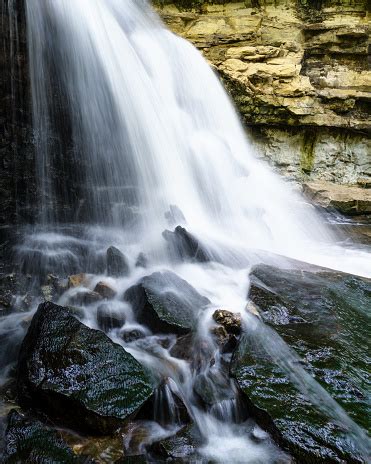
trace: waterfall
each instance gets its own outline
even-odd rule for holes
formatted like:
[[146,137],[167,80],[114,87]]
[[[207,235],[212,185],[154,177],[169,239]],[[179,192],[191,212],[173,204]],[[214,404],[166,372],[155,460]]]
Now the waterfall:
[[[248,272],[252,264],[268,256],[281,255],[371,278],[370,254],[364,250],[339,247],[335,233],[329,230],[313,207],[307,204],[295,188],[280,178],[263,162],[257,158],[232,104],[216,75],[201,55],[191,44],[167,30],[145,0],[27,0],[26,4],[34,128],[37,154],[37,175],[41,199],[35,228],[27,230],[18,250],[25,272],[58,273],[65,276],[75,271],[102,275],[101,257],[111,244],[125,251],[132,269],[139,253],[144,253],[149,259],[149,269],[137,268],[128,279],[117,279],[118,295],[150,271],[172,268],[212,301],[213,308],[227,307],[236,312],[244,310],[248,286]],[[211,412],[199,409],[193,391],[195,373],[185,361],[175,360],[166,348],[154,354],[152,345],[142,345],[124,347],[161,377],[171,380],[156,397],[156,416],[162,426],[175,409],[174,390],[203,434],[204,442],[200,452],[216,462],[288,462],[271,442],[256,443],[248,438],[237,417],[238,395],[224,399]],[[162,235],[163,231],[181,224],[200,242],[212,264],[175,262]],[[218,388],[234,390],[222,373],[222,362],[218,358],[212,366],[203,367],[205,377],[219,380]],[[140,326],[122,301],[116,301],[117,310],[125,313],[126,320],[136,329]],[[199,320],[198,334],[205,334],[208,329],[207,314]],[[83,322],[95,327],[95,313],[86,311]],[[161,406],[165,401],[167,414],[161,414]]]
[[125,233],[140,237],[147,244],[154,241],[167,225],[164,216],[170,205],[176,205],[182,212],[190,229],[209,245],[215,243],[229,261],[247,253],[249,249],[263,249],[359,274],[370,275],[368,256],[358,253],[357,260],[338,249],[327,250],[334,239],[311,207],[264,164],[257,160],[231,103],[217,77],[200,54],[191,44],[169,32],[151,10],[146,1],[114,0],[45,1],[27,0],[27,9],[34,119],[38,160],[38,176],[42,196],[40,222],[45,224],[66,221],[123,226]]

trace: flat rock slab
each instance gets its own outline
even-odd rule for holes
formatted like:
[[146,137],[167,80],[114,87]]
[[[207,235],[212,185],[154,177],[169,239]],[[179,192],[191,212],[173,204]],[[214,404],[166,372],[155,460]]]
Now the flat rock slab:
[[[368,313],[371,307],[371,280],[318,268],[319,272],[279,269],[265,264],[254,267],[251,276],[252,283],[249,296],[259,308],[263,320],[276,331],[301,358],[301,366],[315,378],[345,410],[358,425],[369,430],[367,381],[370,358],[369,341],[370,321]],[[301,462],[365,462],[357,453],[337,425],[315,408],[304,395],[295,388],[288,376],[279,366],[276,360],[251,337],[246,335],[234,355],[232,363],[232,373],[249,399],[251,408],[258,421],[264,427]]]
[[164,333],[185,334],[191,331],[194,327],[200,310],[206,307],[211,302],[206,298],[201,295],[189,284],[174,273],[167,271],[162,272],[156,272],[140,280],[138,284],[128,289],[124,295],[124,299],[131,303],[138,322],[146,325],[156,333]]
[[303,191],[310,200],[326,208],[333,208],[346,215],[360,215],[371,214],[371,189],[336,184],[328,182],[321,181],[319,182],[311,182],[303,185]]
[[126,419],[134,415],[143,404],[151,397],[154,387],[153,382],[149,375],[135,359],[120,346],[112,342],[103,332],[86,327],[75,318],[69,309],[47,302],[39,306],[21,348],[18,371],[18,384],[20,401],[30,406],[38,408],[62,424],[79,430],[97,433],[110,433],[124,424]]
[[94,464],[90,458],[81,456],[76,456],[71,449],[60,437],[57,431],[50,428],[39,421],[28,417],[14,410],[9,413],[7,432],[6,430],[4,455],[1,462],[5,464],[26,463],[54,463],[77,464]]

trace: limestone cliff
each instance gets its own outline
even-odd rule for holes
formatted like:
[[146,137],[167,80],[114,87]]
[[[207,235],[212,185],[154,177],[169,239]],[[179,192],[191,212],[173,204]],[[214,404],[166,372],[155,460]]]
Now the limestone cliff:
[[155,0],[156,4],[163,18],[172,30],[194,43],[218,72],[234,100],[260,154],[268,158],[285,174],[300,180],[327,180],[345,184],[354,184],[371,180],[371,115],[370,2],[366,0],[247,0],[243,2],[234,2],[191,0]]

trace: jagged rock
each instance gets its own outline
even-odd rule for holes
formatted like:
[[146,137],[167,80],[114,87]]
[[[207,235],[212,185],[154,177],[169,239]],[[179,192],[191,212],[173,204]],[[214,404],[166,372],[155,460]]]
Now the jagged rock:
[[200,295],[192,286],[172,272],[166,271],[154,273],[141,279],[138,284],[128,289],[123,298],[132,305],[133,310],[138,322],[148,326],[154,333],[168,333],[183,334],[187,333],[193,329],[197,319],[198,313],[210,303],[208,299]]
[[98,282],[94,289],[94,292],[98,293],[100,295],[105,299],[113,299],[116,295],[116,291],[106,283],[104,282]]
[[143,253],[139,253],[138,257],[137,258],[135,266],[138,267],[147,268],[148,264],[148,260],[147,256]]
[[235,335],[241,335],[241,316],[239,313],[235,313],[225,310],[216,310],[213,315],[214,321],[223,326],[227,332],[227,333]]
[[152,380],[139,363],[119,345],[113,343],[103,332],[86,327],[73,316],[70,310],[50,303],[44,303],[39,306],[21,348],[18,367],[18,396],[22,404],[40,409],[55,421],[78,430],[102,434],[111,433],[124,424],[127,419],[133,416],[152,395],[154,387]]
[[359,187],[354,187],[340,185],[336,185],[332,183],[321,181],[323,182],[313,182],[304,184],[303,188],[305,193],[309,199],[323,207],[335,209],[346,215],[356,215],[371,214],[371,190]]
[[107,332],[112,329],[121,328],[125,323],[125,315],[111,308],[110,304],[103,304],[98,307],[97,312],[97,321],[98,325],[103,331]]
[[[311,266],[311,270],[293,270],[264,265],[259,265],[252,270],[249,296],[258,307],[263,320],[274,329],[300,358],[302,362],[296,361],[298,368],[302,367],[323,386],[357,424],[367,430],[369,426],[364,414],[367,400],[366,383],[368,330],[367,311],[371,304],[371,280]],[[300,462],[342,462],[357,463],[364,462],[357,449],[351,445],[335,422],[312,404],[307,396],[299,392],[293,384],[292,379],[277,361],[280,357],[280,348],[270,354],[264,347],[259,330],[244,333],[243,339],[233,356],[231,372],[249,399],[250,412],[261,426],[267,431]],[[357,361],[355,364],[353,352],[357,352]],[[274,339],[269,342],[274,345]]]
[[177,226],[174,231],[165,230],[162,235],[169,244],[170,248],[172,254],[183,259],[188,259],[200,262],[205,262],[210,261],[210,257],[207,252],[200,243],[198,239],[191,234],[184,228],[180,226]]
[[58,432],[38,421],[16,411],[12,410],[9,414],[5,440],[5,446],[3,459],[1,462],[5,464],[20,463],[56,463],[77,464],[77,463],[94,464],[90,458],[82,456],[76,456],[71,449],[61,438]]
[[112,246],[107,249],[107,275],[115,277],[120,277],[129,275],[130,271],[128,261],[124,254],[120,250]]

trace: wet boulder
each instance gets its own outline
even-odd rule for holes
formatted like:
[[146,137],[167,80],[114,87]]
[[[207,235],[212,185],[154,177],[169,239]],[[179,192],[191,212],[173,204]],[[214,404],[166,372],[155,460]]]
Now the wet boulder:
[[97,310],[97,319],[98,327],[104,331],[107,332],[112,329],[121,328],[125,323],[125,315],[121,312],[112,308],[109,304],[100,304]]
[[[314,267],[310,270],[280,269],[272,266],[260,265],[252,269],[250,297],[259,309],[262,318],[269,327],[255,320],[255,329],[245,333],[232,359],[231,372],[248,399],[250,412],[264,429],[270,432],[277,442],[291,453],[300,463],[341,463],[365,463],[366,434],[361,428],[368,429],[366,385],[368,354],[369,321],[367,312],[371,306],[371,280]],[[336,408],[331,398],[335,399],[354,422],[349,426],[349,419],[342,419],[352,431],[354,439],[344,432],[337,419],[333,418]],[[322,409],[327,404],[327,410]]]
[[141,251],[138,256],[135,265],[136,267],[147,268],[148,264],[148,260],[147,256],[143,253]]
[[173,256],[178,257],[185,260],[189,260],[199,262],[207,262],[211,260],[210,254],[207,251],[197,238],[190,233],[183,227],[177,226],[174,231],[165,230],[162,235],[168,243],[170,252]]
[[61,438],[59,433],[36,419],[31,418],[14,410],[9,413],[8,420],[8,424],[5,437],[5,442],[4,453],[2,461],[4,464],[21,463],[46,463],[87,464],[91,464],[94,462],[87,457],[75,455],[72,450]]
[[164,333],[185,334],[189,332],[194,328],[199,312],[203,309],[210,303],[208,299],[199,294],[192,286],[172,272],[165,271],[163,272],[156,272],[141,279],[137,284],[130,288],[125,292],[124,299],[131,304],[135,315],[139,323],[146,325],[155,333]]
[[101,434],[111,433],[124,424],[126,420],[136,414],[139,409],[152,395],[154,386],[151,378],[141,365],[120,346],[112,342],[103,332],[86,327],[75,318],[70,310],[50,303],[43,303],[38,308],[21,348],[18,369],[18,395],[22,404],[40,409],[55,421],[78,430]]
[[130,272],[129,264],[127,259],[125,255],[117,248],[112,246],[107,249],[107,275],[114,277],[119,277],[128,276]]
[[109,300],[107,299],[112,299],[116,296],[116,292],[111,286],[104,282],[98,282],[94,289],[94,292],[98,293],[103,298]]

